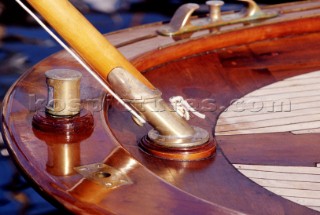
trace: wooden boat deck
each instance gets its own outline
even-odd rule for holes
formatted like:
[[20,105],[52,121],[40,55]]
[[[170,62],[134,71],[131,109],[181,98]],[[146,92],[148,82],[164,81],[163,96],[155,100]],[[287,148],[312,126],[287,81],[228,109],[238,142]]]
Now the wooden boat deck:
[[[118,214],[243,214],[318,214],[318,200],[313,195],[318,196],[317,186],[312,190],[304,192],[297,185],[297,190],[290,193],[284,188],[264,182],[259,179],[284,180],[283,176],[290,174],[308,183],[302,186],[308,187],[312,183],[318,183],[318,174],[306,171],[316,171],[318,167],[320,147],[318,134],[308,131],[298,135],[292,132],[312,128],[306,127],[271,132],[255,133],[251,131],[258,127],[268,128],[278,126],[278,122],[269,126],[257,125],[256,112],[251,117],[238,116],[239,112],[225,112],[232,101],[254,95],[258,96],[265,95],[276,96],[269,99],[295,99],[299,97],[309,104],[308,108],[316,112],[317,88],[316,81],[320,67],[320,29],[318,1],[307,1],[306,12],[299,3],[294,10],[292,4],[282,6],[283,16],[267,21],[250,25],[223,28],[221,34],[202,32],[195,33],[191,38],[175,39],[154,35],[155,28],[161,24],[149,25],[107,35],[146,77],[158,88],[162,91],[165,99],[178,95],[191,99],[198,105],[198,110],[208,117],[204,120],[192,118],[190,124],[202,127],[211,132],[211,139],[216,138],[218,149],[216,155],[205,160],[194,162],[182,162],[160,159],[141,152],[137,144],[151,127],[138,127],[131,119],[131,115],[123,110],[118,104],[107,97],[103,91],[87,73],[64,52],[60,52],[41,62],[26,73],[7,95],[3,112],[3,124],[6,140],[14,157],[27,176],[46,194],[70,210],[82,214],[88,213],[97,214],[113,213]],[[59,67],[68,67],[83,72],[82,94],[83,106],[93,112],[95,125],[92,135],[87,137],[83,134],[79,134],[80,141],[72,145],[65,143],[57,144],[55,139],[64,138],[60,135],[49,136],[32,128],[31,124],[35,111],[30,109],[30,97],[45,100],[46,96],[45,71]],[[79,159],[67,164],[74,167],[97,163],[104,164],[126,173],[132,183],[111,190],[77,173],[63,176],[53,171],[59,169],[59,153],[65,149]],[[238,131],[249,130],[245,133],[223,133],[237,131],[227,126],[240,124]],[[303,113],[303,119],[296,121],[312,123]],[[289,86],[293,83],[299,87],[297,91]],[[302,110],[301,105],[292,110]],[[273,118],[278,121],[278,111]],[[269,118],[262,118],[264,122],[269,122]],[[295,17],[303,17],[298,22]],[[128,41],[127,36],[134,38]]]
[[294,202],[305,206],[320,212],[320,167],[282,166],[270,166],[252,165],[248,165],[234,164],[235,167],[243,174],[249,178],[256,183],[260,185],[266,189],[284,198]]

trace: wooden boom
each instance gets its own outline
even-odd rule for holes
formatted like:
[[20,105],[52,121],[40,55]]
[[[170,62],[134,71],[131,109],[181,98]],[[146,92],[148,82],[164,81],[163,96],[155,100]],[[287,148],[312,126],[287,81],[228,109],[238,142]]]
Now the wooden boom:
[[95,71],[102,77],[106,79],[111,70],[117,67],[122,67],[134,75],[138,79],[151,89],[154,89],[153,85],[119,52],[116,48],[112,46],[94,26],[67,0],[28,0],[28,3],[39,13],[43,16],[46,20],[63,38],[91,67]]

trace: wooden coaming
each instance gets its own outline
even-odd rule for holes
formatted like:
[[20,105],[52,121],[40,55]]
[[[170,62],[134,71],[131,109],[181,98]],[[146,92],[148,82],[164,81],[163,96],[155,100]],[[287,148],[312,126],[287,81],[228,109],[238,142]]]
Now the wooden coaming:
[[[320,146],[317,134],[305,134],[297,135],[287,132],[272,134],[220,136],[215,137],[219,147],[216,155],[209,159],[196,162],[181,162],[158,159],[143,153],[138,149],[137,142],[148,132],[149,126],[139,128],[133,123],[130,115],[108,97],[90,76],[64,52],[60,52],[41,62],[24,74],[8,93],[4,102],[3,115],[3,125],[4,136],[12,156],[27,176],[42,193],[74,213],[85,214],[236,214],[240,213],[257,214],[318,214],[315,210],[295,203],[263,188],[239,172],[233,165],[292,166],[315,167],[319,160]],[[162,24],[157,24],[120,31],[106,36],[158,88],[162,91],[165,99],[179,94],[200,105],[199,109],[207,115],[206,120],[193,118],[190,123],[204,128],[210,131],[213,139],[216,122],[220,115],[230,104],[233,99],[240,98],[257,89],[287,78],[319,70],[320,66],[320,24],[317,14],[319,1],[307,1],[305,6],[290,4],[281,6],[284,15],[274,19],[246,26],[234,26],[221,30],[220,34],[195,33],[192,38],[175,41],[171,38],[154,35],[154,30]],[[41,100],[46,98],[46,90],[44,72],[57,67],[77,69],[84,74],[81,87],[83,106],[93,113],[95,125],[94,130],[90,137],[76,144],[80,145],[79,166],[95,163],[104,163],[119,169],[124,169],[134,183],[110,190],[85,179],[80,175],[58,176],[46,171],[52,143],[38,138],[31,126],[34,109],[41,105]],[[295,18],[306,16],[301,21]],[[40,99],[36,105],[33,100]]]

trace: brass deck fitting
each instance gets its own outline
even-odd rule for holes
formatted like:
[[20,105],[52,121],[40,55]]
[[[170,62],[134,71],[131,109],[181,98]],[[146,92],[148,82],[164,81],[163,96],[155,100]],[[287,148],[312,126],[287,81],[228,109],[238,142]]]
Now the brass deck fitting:
[[252,0],[237,0],[248,4],[247,9],[241,12],[233,14],[226,14],[221,17],[221,7],[225,2],[218,0],[213,0],[211,1],[207,1],[206,3],[210,8],[209,20],[206,16],[205,18],[192,19],[193,12],[200,7],[196,4],[188,3],[181,6],[177,9],[171,20],[171,22],[156,31],[161,35],[166,36],[174,36],[193,33],[197,31],[206,30],[218,29],[219,27],[260,20],[273,18],[279,15],[279,12],[274,10],[261,10],[259,6]]
[[33,117],[32,126],[33,124],[33,131],[36,136],[47,144],[48,151],[47,155],[48,155],[46,167],[47,172],[56,176],[66,176],[75,174],[74,166],[80,166],[80,142],[88,138],[93,131],[94,122],[92,114],[88,111],[84,109],[81,109],[80,98],[80,83],[82,75],[80,72],[66,69],[53,69],[55,70],[50,70],[45,73],[48,90],[47,106],[43,109],[38,111]]
[[[208,143],[209,135],[207,131],[189,126],[187,122],[179,116],[161,99],[161,95],[149,81],[97,30],[86,19],[69,1],[28,0],[28,3],[33,6],[60,35],[69,45],[74,51],[70,50],[61,40],[57,40],[107,91],[130,111],[133,113],[123,102],[118,96],[128,100],[135,109],[138,110],[143,118],[135,113],[135,117],[139,118],[139,121],[144,123],[145,119],[153,126],[155,130],[148,133],[148,141],[143,144],[146,150],[156,147],[158,152],[164,154],[168,152],[168,156],[157,155],[167,158],[176,153],[178,158],[183,160],[202,159],[212,155],[215,149],[215,145]],[[65,87],[59,80],[52,77],[53,81],[58,85],[53,84],[48,81],[49,91],[49,101],[46,110],[47,115],[41,113],[36,115],[33,120],[34,127],[41,129],[44,127],[51,129],[57,127],[57,121],[61,121],[61,129],[71,133],[76,130],[79,120],[86,125],[78,129],[84,129],[94,124],[82,112],[77,105],[77,98],[72,96],[73,92],[68,87],[72,88],[73,85],[69,84]],[[197,4],[189,4],[178,11],[183,12],[178,14],[173,25],[188,26],[189,18],[193,10],[199,7]],[[184,156],[185,154],[198,155],[199,148],[201,148],[201,153],[205,150],[205,156]],[[61,78],[66,84],[70,79],[64,79],[63,73]],[[143,99],[142,103],[136,103],[136,99]],[[37,19],[42,26],[45,25]],[[66,88],[60,92],[60,88]],[[54,102],[60,102],[57,106]],[[124,68],[119,70],[118,66]],[[108,87],[104,81],[110,85]],[[51,34],[52,32],[45,28]],[[92,123],[86,123],[87,120]]]
[[80,113],[80,107],[81,109],[80,100],[80,83],[82,75],[80,72],[72,70],[64,69],[53,69],[55,70],[50,70],[45,73],[46,77],[46,80],[48,88],[48,97],[46,109],[46,112],[54,116],[63,117],[76,115]]
[[210,9],[210,12],[209,17],[211,22],[216,22],[221,21],[221,8],[223,4],[224,6],[224,2],[223,1],[215,0],[211,0],[213,1],[208,1],[207,0],[206,5],[208,5]]
[[[54,138],[58,139],[58,135],[62,135],[62,137],[66,137],[66,140],[77,137],[92,131],[94,124],[93,116],[89,111],[83,108],[81,110],[80,93],[80,82],[82,75],[80,72],[66,69],[57,69],[53,70],[50,70],[45,73],[48,90],[48,95],[46,107],[37,111],[33,117],[32,124],[34,129],[35,129],[50,135],[54,134]],[[53,141],[54,142],[58,144],[58,141]]]
[[[127,71],[121,68],[114,68],[109,74],[107,78],[110,85],[115,91],[120,96],[132,106],[153,128],[148,134],[146,138],[141,141],[140,145],[144,151],[159,157],[177,160],[196,160],[203,159],[213,154],[215,150],[215,144],[209,142],[209,133],[205,130],[201,128],[191,126],[171,108],[166,103],[161,97],[161,92],[158,90],[153,90],[147,87]],[[204,149],[207,153],[202,153]],[[201,157],[199,154],[201,150]]]
[[248,4],[248,7],[245,13],[245,16],[248,17],[256,18],[264,15],[264,13],[256,3],[252,0],[240,0],[238,1],[244,2]]

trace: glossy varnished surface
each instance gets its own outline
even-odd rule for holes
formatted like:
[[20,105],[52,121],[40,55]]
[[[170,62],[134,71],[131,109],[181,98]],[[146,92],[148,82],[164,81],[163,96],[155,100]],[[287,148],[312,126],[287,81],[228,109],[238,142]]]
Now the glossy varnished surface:
[[[289,133],[249,135],[221,136],[216,137],[220,149],[214,158],[194,164],[163,161],[141,153],[135,143],[146,134],[145,129],[137,129],[133,123],[124,129],[118,121],[128,121],[130,116],[112,109],[108,112],[110,125],[119,141],[147,167],[166,180],[178,187],[206,200],[237,210],[247,213],[263,213],[270,214],[277,213],[282,207],[291,213],[303,213],[299,209],[283,199],[274,196],[259,186],[254,184],[234,169],[230,163],[254,164],[295,165],[314,166],[320,149],[314,134],[298,136]],[[304,53],[303,65],[296,60],[301,59],[301,49],[297,49],[296,41],[303,43],[305,47],[319,46],[315,41],[319,39],[319,33],[309,35],[302,35],[282,39],[283,43],[278,40],[263,41],[241,46],[233,47],[173,62],[149,71],[145,75],[168,97],[179,95],[192,100],[196,106],[206,114],[207,119],[203,120],[194,118],[191,123],[214,132],[216,120],[221,112],[230,105],[230,102],[256,89],[283,79],[303,73],[318,70],[320,66],[319,62],[314,62],[314,56],[320,56],[320,52]],[[254,204],[246,204],[254,199]],[[124,130],[129,134],[122,135]],[[303,147],[304,153],[300,153]],[[255,47],[264,47],[259,49]]]
[[[316,134],[305,134],[297,136],[291,133],[237,135],[231,136],[216,136],[218,147],[217,154],[209,159],[196,162],[180,162],[164,160],[152,157],[140,151],[137,144],[150,128],[146,126],[141,128],[134,124],[130,115],[111,99],[107,97],[93,79],[87,74],[65,53],[61,52],[43,61],[24,75],[8,94],[3,112],[3,124],[6,140],[13,156],[26,174],[41,191],[74,212],[79,213],[101,214],[105,213],[130,214],[232,214],[237,212],[255,214],[316,214],[317,212],[287,200],[261,187],[240,173],[232,164],[302,166],[314,166],[319,156],[320,150]],[[117,44],[125,55],[132,60],[135,64],[154,85],[161,90],[166,100],[172,96],[180,95],[193,101],[198,110],[204,112],[208,118],[204,120],[193,118],[190,124],[202,127],[210,132],[213,139],[218,116],[229,106],[231,101],[269,84],[291,77],[320,69],[320,31],[318,18],[309,18],[298,21],[292,21],[273,26],[245,28],[241,34],[226,31],[225,37],[213,34],[200,38],[175,42],[171,39],[157,36],[144,38],[156,29],[157,24],[112,34],[108,36],[113,43]],[[42,105],[33,103],[34,99],[46,99],[46,90],[44,72],[49,69],[58,67],[76,69],[82,72],[84,76],[81,87],[83,106],[94,114],[94,129],[91,135],[74,142],[78,147],[67,145],[65,150],[62,146],[57,146],[51,138],[47,139],[33,130],[31,124],[35,109]],[[95,163],[104,163],[126,173],[131,180],[131,184],[112,189],[94,183],[75,173],[65,176],[58,171],[51,171],[53,164],[60,165],[54,153],[72,149],[77,161],[73,160],[71,164],[79,166]],[[126,44],[128,35],[142,40]],[[296,17],[308,13],[304,12],[297,12]],[[288,10],[294,6],[290,5],[283,8]],[[289,18],[295,14],[290,12]],[[233,37],[237,34],[242,36]]]

